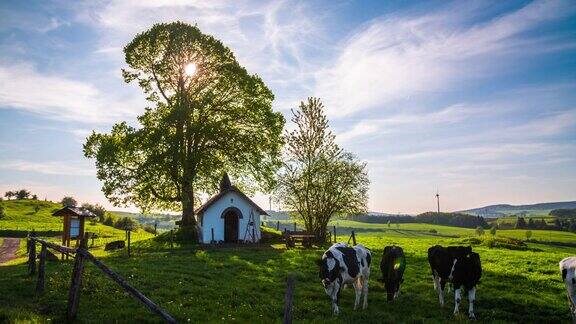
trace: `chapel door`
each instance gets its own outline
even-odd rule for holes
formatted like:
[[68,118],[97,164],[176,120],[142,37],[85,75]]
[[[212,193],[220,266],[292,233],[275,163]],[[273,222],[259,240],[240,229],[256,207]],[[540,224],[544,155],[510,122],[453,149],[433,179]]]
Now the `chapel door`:
[[224,217],[224,236],[225,242],[237,242],[239,235],[239,218],[235,211],[228,211]]

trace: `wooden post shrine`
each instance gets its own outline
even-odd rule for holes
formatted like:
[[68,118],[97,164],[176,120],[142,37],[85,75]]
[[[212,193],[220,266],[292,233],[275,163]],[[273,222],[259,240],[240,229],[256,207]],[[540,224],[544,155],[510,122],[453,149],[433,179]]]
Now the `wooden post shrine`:
[[71,240],[76,240],[75,246],[77,247],[81,238],[84,237],[85,231],[85,218],[93,218],[98,217],[88,210],[80,207],[73,207],[67,206],[53,213],[53,216],[63,217],[63,224],[62,245],[65,246],[70,247]]

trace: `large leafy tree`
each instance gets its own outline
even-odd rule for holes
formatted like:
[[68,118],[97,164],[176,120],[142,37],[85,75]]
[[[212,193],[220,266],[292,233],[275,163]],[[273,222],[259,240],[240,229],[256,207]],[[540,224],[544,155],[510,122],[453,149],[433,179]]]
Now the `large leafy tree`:
[[127,68],[122,71],[126,82],[137,82],[152,104],[138,119],[140,127],[136,128],[124,122],[114,125],[111,132],[106,134],[93,133],[87,140],[83,150],[88,158],[96,158],[97,176],[103,183],[103,193],[115,205],[133,204],[145,210],[182,210],[181,227],[195,226],[194,208],[199,194],[215,191],[220,177],[226,171],[237,179],[237,184],[247,186],[257,183],[270,189],[273,184],[273,175],[280,163],[281,137],[284,120],[282,115],[272,110],[273,94],[257,75],[250,75],[236,60],[231,50],[216,39],[201,32],[196,26],[177,22],[166,24],[156,24],[150,29],[136,36],[124,49]]
[[323,110],[323,105],[318,98],[310,98],[305,102],[301,102],[299,111],[293,111],[292,122],[297,126],[294,130],[285,134],[286,146],[284,161],[279,177],[276,196],[285,207],[296,212],[297,216],[301,218],[307,231],[315,234],[318,239],[324,240],[326,235],[326,228],[329,221],[333,216],[340,214],[354,214],[365,211],[367,202],[369,181],[366,171],[366,164],[357,160],[354,155],[341,149],[335,142],[335,137],[329,129],[328,122]]

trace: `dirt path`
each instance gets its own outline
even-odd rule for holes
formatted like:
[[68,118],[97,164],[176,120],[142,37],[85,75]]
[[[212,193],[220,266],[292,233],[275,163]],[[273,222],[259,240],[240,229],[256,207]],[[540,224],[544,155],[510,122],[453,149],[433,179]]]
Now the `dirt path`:
[[3,242],[1,246],[0,247],[0,264],[7,262],[15,258],[16,258],[15,254],[18,249],[20,245],[20,239],[16,238],[3,238]]

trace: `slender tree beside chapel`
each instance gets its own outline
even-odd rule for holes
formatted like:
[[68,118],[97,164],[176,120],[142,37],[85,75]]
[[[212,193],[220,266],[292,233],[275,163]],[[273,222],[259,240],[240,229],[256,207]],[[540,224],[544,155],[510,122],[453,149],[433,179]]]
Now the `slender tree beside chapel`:
[[107,198],[116,206],[135,205],[144,210],[182,210],[181,233],[184,239],[197,240],[194,212],[200,194],[214,192],[223,173],[227,172],[235,178],[235,183],[248,189],[258,184],[259,188],[270,189],[274,184],[274,174],[280,164],[284,119],[281,114],[272,110],[273,95],[258,75],[250,75],[237,61],[230,49],[211,36],[203,34],[196,26],[177,22],[157,25],[136,36],[124,49],[127,66],[123,71],[124,81],[138,83],[151,105],[138,119],[139,126],[135,127],[123,122],[114,125],[109,133],[94,133],[88,137],[84,147],[84,156],[95,159],[98,177],[103,183],[102,189]]
[[286,147],[283,166],[280,170],[276,195],[284,208],[294,211],[302,221],[307,231],[315,234],[318,239],[324,241],[326,234],[327,225],[331,218],[337,215],[361,213],[366,210],[368,195],[369,181],[366,170],[366,164],[357,160],[353,154],[345,151],[336,144],[334,134],[330,131],[322,102],[317,98],[308,98],[307,102],[302,102],[298,110],[293,112],[292,122],[297,126],[293,131],[287,132],[285,136]]

